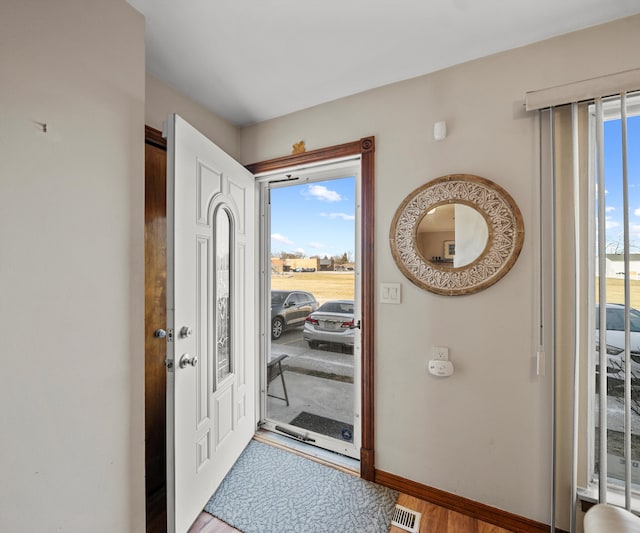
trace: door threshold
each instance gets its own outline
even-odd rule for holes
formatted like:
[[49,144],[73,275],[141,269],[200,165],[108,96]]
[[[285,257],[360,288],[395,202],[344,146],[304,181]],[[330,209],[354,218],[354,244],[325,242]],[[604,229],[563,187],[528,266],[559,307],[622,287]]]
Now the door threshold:
[[272,445],[293,453],[300,455],[317,462],[355,476],[360,477],[360,461],[298,440],[264,429],[258,429],[254,435],[254,439],[261,442]]

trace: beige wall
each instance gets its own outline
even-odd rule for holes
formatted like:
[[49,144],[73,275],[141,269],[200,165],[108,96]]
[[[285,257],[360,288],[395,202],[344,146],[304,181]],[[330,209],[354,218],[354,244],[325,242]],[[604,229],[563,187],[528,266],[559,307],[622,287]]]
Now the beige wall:
[[[242,162],[249,163],[288,154],[292,143],[304,138],[308,150],[376,135],[376,274],[378,282],[400,282],[404,289],[402,306],[376,306],[376,465],[380,469],[542,522],[550,522],[551,446],[551,393],[549,360],[544,378],[535,374],[536,261],[537,251],[538,130],[536,114],[523,111],[524,92],[638,67],[637,56],[628,52],[640,48],[640,17],[637,16],[468,63],[429,75],[360,94],[249,127],[242,131]],[[408,193],[430,179],[450,173],[473,173],[495,181],[511,194],[522,211],[526,232],[522,252],[512,271],[495,285],[479,293],[460,297],[445,297],[422,291],[403,277],[393,261],[388,242],[388,230],[396,208]],[[450,379],[436,379],[425,371],[432,345],[448,346],[456,372]],[[432,141],[433,123],[446,119],[449,135],[445,142]],[[560,526],[568,527],[568,509],[560,509]]]
[[[0,532],[65,531],[144,532],[144,348],[143,341],[144,291],[143,214],[144,198],[144,22],[142,16],[121,0],[58,0],[54,2],[3,0],[0,19],[0,328],[2,336],[0,471]],[[47,133],[36,122],[47,123]]]
[[162,81],[147,73],[146,80],[146,124],[162,131],[162,125],[170,113],[176,113],[183,118],[234,158],[239,159],[240,153],[240,129],[216,115],[180,93]]

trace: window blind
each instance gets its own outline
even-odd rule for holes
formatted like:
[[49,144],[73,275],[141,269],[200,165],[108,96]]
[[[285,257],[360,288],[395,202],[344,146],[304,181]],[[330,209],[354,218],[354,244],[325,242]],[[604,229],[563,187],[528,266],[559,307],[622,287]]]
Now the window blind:
[[[597,500],[603,504],[609,499],[613,483],[624,488],[624,506],[630,510],[635,489],[637,499],[639,486],[633,483],[632,462],[639,460],[632,448],[632,430],[640,435],[640,427],[633,428],[632,402],[640,403],[631,395],[640,383],[640,375],[633,375],[632,355],[640,356],[639,348],[632,346],[630,319],[633,300],[640,301],[640,284],[631,285],[630,251],[632,247],[630,210],[638,205],[630,206],[630,187],[640,187],[640,175],[629,181],[629,152],[635,154],[636,165],[640,165],[640,128],[636,128],[631,139],[628,133],[630,115],[640,126],[640,93],[622,93],[604,97],[583,98],[583,91],[578,102],[562,105],[546,105],[540,97],[541,149],[550,151],[550,163],[540,172],[553,191],[551,197],[552,228],[545,237],[551,242],[540,246],[550,249],[553,256],[553,309],[555,338],[553,354],[554,362],[554,483],[557,478],[571,483],[571,532],[575,532],[579,488],[597,487]],[[616,397],[624,412],[622,453],[617,444],[612,447],[607,414],[611,409],[609,374],[612,351],[621,363],[617,376],[623,376],[623,394]],[[612,276],[622,280],[623,302],[616,302],[624,317],[624,343],[618,335],[608,339],[609,304],[608,282]],[[612,253],[610,212],[616,209],[622,210],[620,226],[621,239]],[[556,454],[568,437],[571,442],[571,461],[556,461]],[[571,431],[556,435],[556,419],[571,419]],[[614,185],[621,200],[620,208],[607,204],[607,195]],[[556,508],[562,512],[563,505],[556,505],[554,484],[552,509],[552,532],[555,526]],[[613,275],[609,266],[612,255],[621,266]],[[612,463],[624,465],[610,473],[608,464]],[[571,390],[571,401],[561,400]],[[541,219],[547,213],[541,201]],[[597,364],[598,370],[597,385],[594,374]],[[559,464],[566,471],[556,472]],[[571,473],[566,472],[569,462]],[[640,77],[635,88],[640,87]]]
[[530,91],[525,94],[525,104],[527,112],[576,102],[580,102],[613,95],[626,93],[640,88],[640,69],[629,70],[553,87]]

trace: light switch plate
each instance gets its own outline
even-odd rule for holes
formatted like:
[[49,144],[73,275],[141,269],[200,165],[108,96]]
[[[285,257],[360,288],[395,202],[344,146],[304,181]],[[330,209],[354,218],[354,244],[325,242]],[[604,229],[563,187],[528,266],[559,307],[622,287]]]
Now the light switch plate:
[[401,287],[400,283],[380,283],[380,303],[395,304],[401,304]]

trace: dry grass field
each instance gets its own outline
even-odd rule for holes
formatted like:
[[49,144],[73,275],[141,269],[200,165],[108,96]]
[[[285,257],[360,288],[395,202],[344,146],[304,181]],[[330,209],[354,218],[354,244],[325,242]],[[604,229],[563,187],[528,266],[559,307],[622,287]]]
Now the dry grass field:
[[291,290],[300,290],[311,292],[321,304],[328,300],[337,299],[354,299],[355,291],[355,276],[354,272],[293,272],[280,275],[273,275],[271,278],[272,289]]
[[[355,276],[353,272],[294,272],[271,276],[272,289],[293,290],[304,290],[312,293],[320,303],[333,299],[354,299],[355,283]],[[624,303],[623,279],[608,278],[607,283],[607,301],[614,303]],[[640,280],[631,280],[631,306],[640,310]]]
[[[611,278],[607,278],[607,301],[610,303],[617,303],[624,304],[624,281],[621,279]],[[630,303],[632,308],[640,309],[640,280],[630,280]],[[597,286],[596,286],[596,300],[598,299]],[[599,283],[596,278],[596,284]]]

